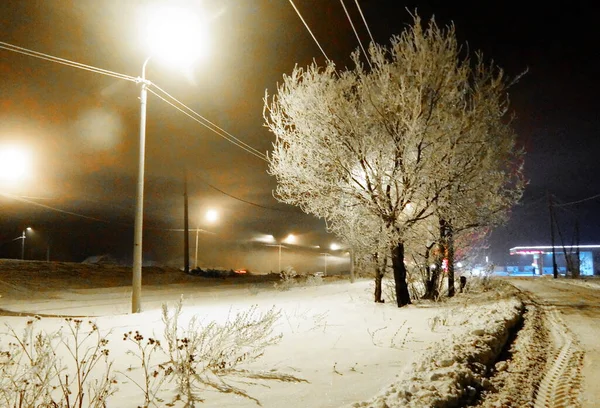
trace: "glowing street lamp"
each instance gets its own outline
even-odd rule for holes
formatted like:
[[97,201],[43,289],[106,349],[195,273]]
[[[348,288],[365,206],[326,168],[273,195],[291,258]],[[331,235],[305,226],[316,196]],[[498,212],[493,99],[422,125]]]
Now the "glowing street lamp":
[[152,83],[146,79],[146,68],[149,61],[153,56],[184,68],[189,68],[198,57],[206,51],[205,37],[200,31],[206,28],[200,19],[188,10],[180,8],[164,6],[162,7],[149,9],[146,14],[144,41],[149,51],[149,55],[143,63],[141,76],[137,81],[140,85],[140,110],[139,159],[134,232],[133,264],[132,279],[132,313],[137,313],[141,311],[142,256],[144,177],[147,89]]
[[11,185],[18,183],[30,176],[32,164],[31,154],[25,149],[15,145],[8,145],[6,146],[0,146],[0,185],[4,184]]
[[209,209],[206,213],[205,216],[206,220],[210,223],[213,223],[217,221],[219,216],[218,212],[217,211],[213,209]]

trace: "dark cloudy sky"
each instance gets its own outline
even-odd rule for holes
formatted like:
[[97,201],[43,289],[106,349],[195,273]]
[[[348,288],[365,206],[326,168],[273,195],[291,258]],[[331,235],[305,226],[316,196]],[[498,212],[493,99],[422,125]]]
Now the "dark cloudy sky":
[[[20,142],[32,150],[35,158],[32,178],[18,186],[4,187],[2,191],[47,206],[84,215],[103,221],[82,218],[0,196],[0,244],[17,236],[29,224],[37,231],[27,242],[30,257],[42,258],[49,238],[54,259],[79,261],[87,256],[109,252],[121,257],[130,257],[136,176],[139,110],[136,84],[0,50],[0,142]],[[434,13],[439,24],[455,23],[459,38],[471,51],[480,50],[514,77],[528,68],[528,74],[512,89],[511,98],[520,143],[527,151],[526,174],[530,182],[521,206],[515,208],[511,221],[492,235],[492,251],[497,258],[512,246],[549,243],[546,189],[564,203],[600,193],[598,74],[600,70],[596,16],[587,2],[555,2],[537,6],[537,2],[404,2],[400,0],[365,0],[359,1],[376,41],[385,44],[412,21],[407,8],[428,19]],[[181,256],[181,235],[162,229],[182,227],[182,198],[184,166],[188,169],[191,223],[197,225],[205,208],[216,207],[223,213],[219,224],[211,227],[219,241],[243,243],[257,234],[272,234],[280,238],[291,231],[302,236],[305,245],[324,245],[336,239],[325,234],[324,223],[272,199],[275,180],[266,174],[266,163],[239,149],[150,95],[148,108],[144,253],[146,259],[166,260]],[[323,56],[287,0],[188,0],[187,6],[210,14],[210,57],[197,63],[187,76],[151,60],[147,77],[219,126],[260,151],[269,151],[273,138],[262,125],[262,100],[266,88],[272,93],[283,74],[313,61],[323,62]],[[140,0],[5,0],[0,3],[0,41],[137,77],[147,52],[140,46],[138,18],[140,7],[149,2]],[[349,64],[349,55],[358,45],[339,0],[294,0],[329,57],[342,66]],[[559,210],[565,235],[571,238],[574,219],[580,217],[582,243],[600,243],[599,200],[593,200]],[[353,0],[344,0],[364,41],[368,38]],[[0,257],[18,256],[18,242],[1,245]],[[209,246],[212,238],[205,235],[203,244]],[[217,189],[253,204],[231,198]]]

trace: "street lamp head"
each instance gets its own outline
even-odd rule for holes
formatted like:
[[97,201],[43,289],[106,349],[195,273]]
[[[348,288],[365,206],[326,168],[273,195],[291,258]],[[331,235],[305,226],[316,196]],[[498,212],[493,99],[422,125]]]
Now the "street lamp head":
[[0,184],[15,184],[21,182],[30,176],[31,170],[31,156],[26,150],[18,146],[7,145],[9,146],[0,146]]
[[290,234],[285,238],[286,239],[282,242],[290,244],[295,244],[297,240],[296,236],[292,234]]
[[330,249],[334,251],[338,250],[339,248],[340,250],[340,246],[338,244],[334,243],[333,242],[330,246]]
[[147,50],[152,57],[163,61],[179,68],[188,68],[199,58],[205,56],[208,52],[206,33],[207,23],[192,11],[179,7],[165,5],[161,6],[155,6],[146,9],[144,24],[145,28],[143,36]]
[[27,227],[26,230],[27,231],[32,231],[32,228],[31,227]]
[[217,211],[213,209],[211,209],[207,211],[205,216],[207,221],[210,223],[213,223],[217,221],[219,216]]

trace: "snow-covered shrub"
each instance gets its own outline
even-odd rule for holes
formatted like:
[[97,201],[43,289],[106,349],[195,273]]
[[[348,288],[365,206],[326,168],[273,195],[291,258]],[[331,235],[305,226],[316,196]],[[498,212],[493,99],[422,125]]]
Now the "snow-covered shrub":
[[[109,351],[107,347],[108,341],[100,332],[96,324],[89,320],[86,326],[82,320],[69,318],[65,319],[65,325],[55,332],[49,333],[35,329],[36,322],[41,318],[36,317],[27,322],[22,334],[18,334],[12,327],[8,327],[8,332],[3,334],[3,340],[8,338],[8,343],[2,346],[0,366],[0,401],[3,407],[59,407],[70,408],[79,407],[102,408],[107,406],[107,400],[115,391],[116,378],[112,373],[112,362],[108,361]],[[58,358],[61,354],[72,357],[64,361]]]
[[498,287],[502,285],[500,281],[493,276],[494,268],[492,264],[483,270],[479,275],[474,275],[467,278],[467,282],[465,288],[465,292],[485,292],[498,289]]
[[317,286],[322,285],[324,281],[322,276],[320,275],[315,275],[317,276],[311,275],[309,275],[306,279],[306,285],[309,286]]
[[[135,346],[136,350],[128,350],[127,354],[133,356],[139,361],[140,367],[129,367],[128,371],[121,374],[126,377],[142,391],[144,395],[144,402],[141,407],[146,408],[156,406],[160,406],[156,403],[163,403],[164,399],[160,398],[158,394],[161,391],[164,384],[170,378],[173,373],[173,368],[171,364],[166,364],[162,362],[158,364],[153,364],[153,356],[156,354],[163,354],[160,340],[152,338],[145,339],[138,331],[134,332],[130,331],[124,334],[123,340],[131,343]],[[136,378],[131,374],[136,368],[142,368],[142,379]]]
[[240,387],[239,383],[248,384],[255,380],[276,380],[290,382],[304,381],[295,377],[273,371],[264,372],[245,369],[241,366],[255,361],[262,356],[266,348],[279,342],[283,335],[274,333],[274,326],[281,313],[273,308],[264,313],[258,312],[256,306],[239,313],[220,324],[213,321],[204,324],[195,316],[191,318],[186,328],[182,328],[179,321],[181,316],[182,304],[180,300],[172,310],[163,304],[162,318],[164,325],[164,343],[159,345],[167,356],[170,371],[177,386],[178,396],[188,406],[193,406],[194,402],[202,401],[200,392],[208,387],[224,393],[232,393],[259,402]]
[[286,291],[297,285],[296,278],[299,276],[295,269],[291,266],[286,266],[280,273],[280,282],[274,282],[274,288],[282,291]]

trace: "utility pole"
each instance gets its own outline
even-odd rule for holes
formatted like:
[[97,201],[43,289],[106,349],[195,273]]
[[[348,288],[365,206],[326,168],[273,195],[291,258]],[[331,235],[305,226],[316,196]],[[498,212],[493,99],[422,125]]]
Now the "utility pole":
[[555,221],[552,198],[549,192],[547,190],[548,204],[550,217],[551,237],[552,252],[553,272],[553,278],[556,279],[558,278],[558,270],[556,261],[555,248],[555,236],[554,225]]
[[280,242],[278,246],[279,247],[278,258],[278,274],[282,272],[281,265],[281,259],[282,249],[282,245]]
[[350,279],[351,283],[354,283],[355,281],[355,253],[353,248],[351,248],[349,252],[350,252]]
[[184,170],[184,271],[186,274],[190,272],[189,265],[189,235],[188,204],[187,181],[187,170]]
[[581,274],[580,263],[580,239],[579,224],[579,220],[577,217],[575,224],[576,246],[576,255],[574,272],[577,276],[575,277],[580,278]]
[[196,228],[196,232],[195,251],[195,263],[194,269],[197,269],[198,267],[198,247],[199,231],[199,227]]
[[21,260],[24,260],[25,254],[25,244],[26,234],[26,230],[24,230],[22,231],[21,242]]

